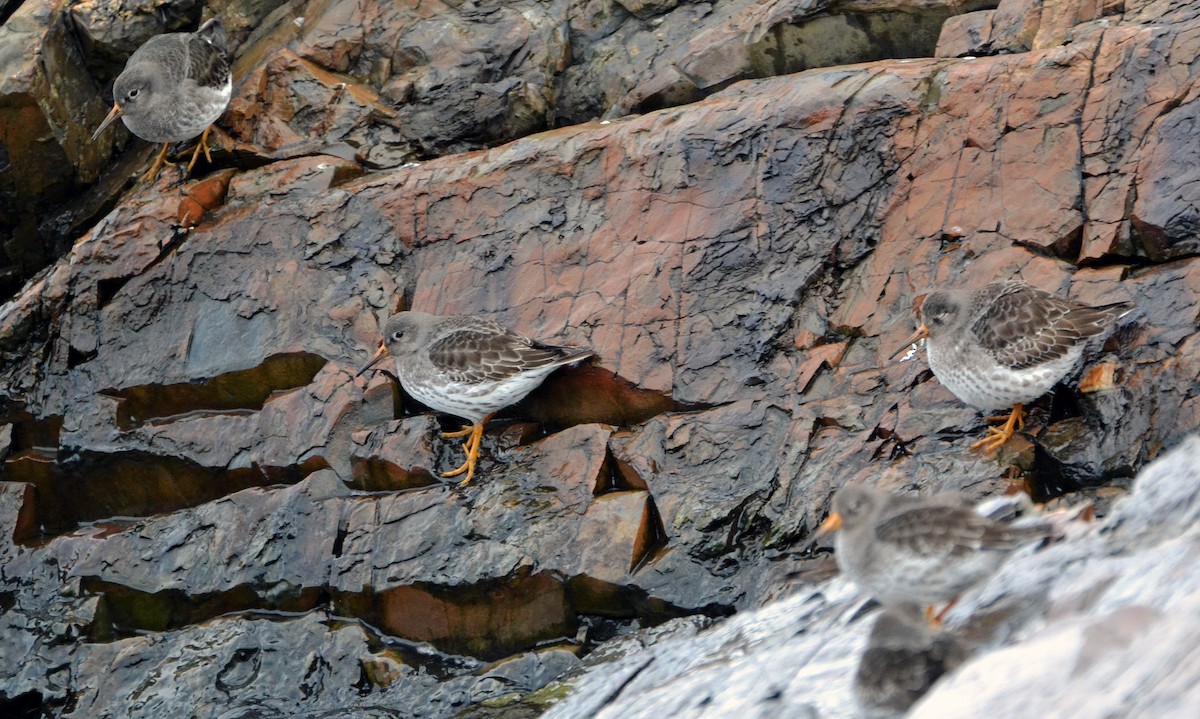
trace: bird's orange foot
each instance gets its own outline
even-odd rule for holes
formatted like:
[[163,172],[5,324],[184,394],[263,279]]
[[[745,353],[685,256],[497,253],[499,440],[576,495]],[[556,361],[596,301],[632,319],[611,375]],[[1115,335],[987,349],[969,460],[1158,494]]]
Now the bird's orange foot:
[[999,422],[1006,423],[1012,421],[1013,413],[1015,413],[1016,419],[1015,430],[1023,430],[1025,426],[1023,411],[1018,404],[1010,415],[1003,415],[988,417],[986,421],[991,422]]
[[1003,427],[988,427],[988,436],[972,444],[969,449],[979,451],[985,454],[991,453],[999,450],[1011,437],[1013,433],[1011,430],[1006,432]]
[[148,170],[142,176],[139,180],[147,184],[153,184],[161,168],[165,162],[167,153],[170,147],[170,143],[165,143]]
[[988,436],[972,444],[970,449],[989,453],[997,451],[1009,440],[1018,428],[1024,429],[1023,408],[1022,404],[1016,404],[1002,427],[988,427]]
[[443,432],[440,436],[444,439],[450,439],[466,437],[470,435],[474,432],[474,425],[469,425],[458,431],[450,432]]
[[935,611],[935,607],[932,606],[926,607],[925,614],[927,620],[932,629],[941,629],[944,618],[957,603],[958,599],[956,598],[947,603],[940,611]]
[[193,151],[192,156],[184,173],[184,177],[187,177],[191,172],[198,159],[200,152],[203,151],[207,162],[212,163],[209,146],[207,142],[207,137],[212,128],[211,124],[201,135],[197,144]]
[[463,465],[454,470],[441,474],[445,478],[455,477],[466,472],[466,478],[460,482],[458,486],[464,486],[470,483],[474,474],[483,435],[483,424],[482,422],[459,432],[446,433],[442,436],[446,438],[455,438],[469,435],[464,447],[467,457]]

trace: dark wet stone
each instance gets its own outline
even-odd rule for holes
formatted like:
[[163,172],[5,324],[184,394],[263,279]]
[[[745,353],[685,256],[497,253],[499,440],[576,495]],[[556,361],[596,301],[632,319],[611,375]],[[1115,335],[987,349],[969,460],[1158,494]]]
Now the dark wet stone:
[[[28,0],[2,27],[5,149],[17,175],[0,173],[0,191],[57,234],[50,243],[0,217],[12,291],[56,253],[68,253],[0,308],[0,400],[12,440],[3,464],[0,691],[76,715],[123,714],[124,698],[142,695],[160,715],[193,710],[195,695],[144,686],[145,667],[119,671],[121,650],[205,687],[241,685],[229,714],[380,711],[380,705],[431,715],[553,707],[567,716],[730,713],[836,717],[852,711],[848,685],[866,639],[866,612],[847,583],[828,579],[828,554],[806,550],[835,490],[850,481],[921,493],[953,488],[977,498],[1069,470],[1091,497],[1114,491],[1198,428],[1200,264],[1186,252],[1186,171],[1162,159],[1182,150],[1198,18],[1194,2],[1143,3],[1080,25],[1061,22],[1114,7],[1005,2],[994,57],[887,60],[735,82],[756,72],[798,68],[791,39],[813,36],[806,3],[685,3],[646,21],[609,2],[428,6],[338,2],[282,4],[249,33],[237,57],[237,105],[221,123],[214,172],[181,185],[125,186],[149,147],[132,143],[92,197],[83,192],[115,149],[83,142],[109,100],[61,39],[62,3]],[[1035,421],[996,457],[969,452],[985,419],[940,386],[921,357],[901,365],[885,359],[914,327],[913,300],[937,286],[980,283],[1014,276],[1093,304],[1133,299],[1142,313],[1081,369],[1112,378],[1036,406]],[[381,319],[406,308],[490,316],[530,334],[597,349],[598,364],[489,426],[477,481],[462,490],[437,475],[461,462],[459,443],[439,437],[455,420],[424,413],[386,381],[352,377],[378,343]],[[1107,517],[1009,567],[948,618],[990,656],[1079,611],[1097,628],[1135,601],[1183,603],[1192,581],[1190,539],[1165,536],[1193,500],[1173,493],[1154,520],[1111,506]],[[578,644],[582,664],[562,684],[495,676],[473,676],[483,663],[546,649]],[[274,641],[290,653],[284,666],[233,624],[257,612],[299,612],[321,624]],[[345,651],[326,650],[361,620],[381,632]],[[191,215],[205,182],[224,186]],[[278,357],[305,357],[301,373],[282,370]],[[110,390],[141,408],[125,418]],[[83,208],[58,222],[63,197]],[[261,7],[221,4],[222,17]],[[616,121],[561,128],[605,114]],[[1138,585],[1131,567],[1158,574]]]
[[1147,143],[1146,155],[1140,174],[1141,181],[1132,214],[1135,238],[1150,258],[1157,261],[1200,255],[1200,193],[1197,189],[1197,150],[1182,141],[1189,129],[1195,127],[1200,111],[1195,103],[1187,103],[1170,111],[1156,123]]

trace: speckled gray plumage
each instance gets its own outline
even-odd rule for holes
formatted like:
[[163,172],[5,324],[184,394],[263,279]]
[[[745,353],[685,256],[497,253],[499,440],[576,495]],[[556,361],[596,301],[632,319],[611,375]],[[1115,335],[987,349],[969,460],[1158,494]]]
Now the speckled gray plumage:
[[868,594],[886,606],[928,606],[948,602],[995,571],[1011,551],[1023,544],[1049,535],[1052,529],[1043,523],[1017,527],[979,516],[955,495],[935,495],[929,498],[899,497],[860,485],[843,487],[835,496],[832,509],[841,517],[841,528],[835,539],[835,555],[839,568]]
[[918,618],[907,616],[892,610],[885,610],[875,621],[854,677],[853,687],[859,702],[870,712],[903,712],[919,699],[940,677],[963,663],[967,657],[967,650],[952,634],[932,629]]
[[394,357],[397,375],[406,391],[427,406],[477,423],[490,414],[519,401],[542,382],[548,374],[558,367],[580,361],[593,354],[591,349],[550,345],[517,334],[488,318],[469,316],[438,316],[417,312],[402,312],[388,319],[384,329],[384,342],[390,355]]
[[[131,132],[143,139],[158,143],[180,142],[198,136],[224,113],[231,95],[231,79],[224,31],[219,20],[215,18],[205,23],[194,33],[169,33],[153,37],[135,51],[114,83],[113,97],[121,112],[120,117]],[[93,139],[106,127],[107,123],[98,127]]]
[[1026,403],[1046,393],[1078,364],[1088,340],[1105,332],[1119,319],[1133,310],[1127,302],[1092,307],[1039,290],[1020,282],[996,282],[974,290],[942,290],[929,294],[922,307],[921,315],[928,334],[927,349],[930,367],[941,382],[964,402],[984,410],[1003,409]]

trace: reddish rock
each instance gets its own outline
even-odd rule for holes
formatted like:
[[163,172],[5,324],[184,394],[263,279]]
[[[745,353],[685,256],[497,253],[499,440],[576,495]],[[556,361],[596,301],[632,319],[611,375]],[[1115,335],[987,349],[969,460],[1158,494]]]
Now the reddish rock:
[[[299,41],[293,46],[298,56],[334,73],[363,80],[394,104],[394,117],[375,115],[364,125],[384,134],[371,138],[382,147],[371,148],[381,166],[395,166],[407,160],[400,151],[408,144],[424,156],[479,147],[478,143],[502,141],[543,129],[553,101],[551,79],[561,68],[565,49],[560,17],[542,3],[520,2],[490,6],[483,10],[459,10],[445,6],[407,6],[388,4],[332,4],[305,18]],[[306,136],[319,136],[306,126]]]
[[1131,217],[1134,239],[1151,259],[1158,261],[1193,256],[1200,252],[1200,239],[1197,234],[1200,224],[1200,204],[1196,203],[1194,188],[1197,180],[1196,152],[1184,139],[1196,125],[1198,102],[1189,98],[1181,107],[1169,109],[1169,103],[1163,107],[1165,113],[1156,118],[1145,141],[1145,149],[1136,171],[1135,198]]
[[488,658],[498,658],[545,640],[566,636],[574,632],[574,619],[561,584],[547,575],[533,575],[494,589],[482,587],[472,590],[463,589],[432,591],[418,587],[400,587],[385,591],[382,597],[382,627],[397,635],[431,643],[461,653]]
[[1041,23],[1045,5],[1049,4],[1052,8],[1057,4],[1054,0],[1047,4],[1044,0],[1001,0],[991,18],[990,44],[989,53],[1022,53],[1033,49],[1036,36]]
[[394,130],[376,123],[392,120],[397,115],[376,91],[350,77],[336,75],[284,48],[243,78],[226,115],[233,136],[238,140],[261,148],[260,153],[275,157],[333,151],[339,144],[349,150],[351,160],[371,166],[394,166],[414,158],[414,152],[404,150],[402,140]]
[[225,199],[230,179],[234,173],[230,170],[226,170],[204,180],[190,185],[183,191],[183,196],[176,216],[181,227],[192,228],[202,220],[205,214],[216,209],[222,205]]
[[655,416],[678,408],[677,404],[667,395],[642,389],[592,361],[560,369],[545,380],[541,386],[510,410],[503,412],[539,421],[554,429],[586,423],[598,423],[631,426]]
[[824,368],[836,368],[846,350],[846,343],[836,343],[829,345],[823,345],[810,351],[807,358],[796,371],[797,382],[796,387],[798,392],[803,393],[807,390],[816,373]]
[[354,436],[350,462],[354,486],[366,490],[400,490],[430,485],[440,481],[436,475],[454,468],[447,464],[443,470],[438,460],[441,453],[434,452],[433,443],[441,432],[437,422],[430,414],[400,422],[391,422],[372,431],[360,430],[361,436]]
[[193,31],[199,23],[202,6],[189,0],[168,0],[156,6],[134,2],[103,0],[83,0],[72,4],[69,10],[71,23],[91,70],[110,83],[124,68],[127,60],[138,48],[153,36],[166,32],[182,32]]
[[[643,491],[618,491],[600,495],[589,503],[574,541],[578,546],[577,563],[573,572],[603,582],[618,586],[627,581],[627,577],[645,560],[661,538],[661,528],[651,501],[651,495]],[[595,611],[604,612],[605,606],[598,606]]]
[[994,9],[962,14],[949,18],[943,25],[935,52],[935,57],[959,57],[989,54],[992,47],[992,20],[995,13]]
[[1126,0],[1043,0],[1037,32],[1032,43],[1032,50],[1047,49],[1063,44],[1072,38],[1073,28],[1105,16],[1120,16],[1125,10]]
[[4,151],[4,162],[0,164],[0,191],[5,199],[0,209],[0,238],[5,246],[0,261],[0,296],[7,298],[16,288],[18,279],[26,279],[64,252],[72,240],[40,225],[46,221],[61,221],[67,229],[79,231],[71,216],[62,217],[61,210],[81,185],[95,182],[111,157],[111,147],[89,142],[91,128],[99,124],[109,107],[99,85],[90,77],[63,15],[68,4],[59,0],[30,0],[6,14],[0,32],[0,146]]
[[[1108,489],[1199,427],[1200,264],[1192,250],[1191,126],[1198,15],[1191,3],[1144,3],[1079,26],[1045,49],[968,59],[891,60],[732,84],[700,102],[616,121],[561,128],[487,149],[359,175],[390,124],[370,108],[388,105],[413,126],[423,153],[482,147],[545,124],[521,113],[544,102],[550,76],[569,84],[562,33],[602,48],[645,49],[651,65],[572,107],[611,107],[646,82],[645,109],[694,83],[663,69],[681,48],[667,33],[620,34],[627,16],[589,4],[550,29],[548,5],[526,18],[510,6],[484,12],[326,3],[302,18],[289,7],[264,24],[262,37],[294,43],[250,50],[233,131],[288,144],[229,152],[234,169],[225,199],[188,232],[177,226],[181,191],[168,180],[131,190],[53,267],[0,309],[0,392],[13,439],[4,479],[37,484],[40,535],[4,547],[5,573],[21,582],[4,617],[20,658],[0,664],[0,679],[52,695],[47,667],[72,667],[70,694],[95,698],[109,647],[91,647],[86,672],[43,615],[82,635],[147,630],[174,647],[224,611],[315,611],[324,604],[394,634],[492,657],[580,631],[600,633],[689,611],[719,616],[780,596],[814,564],[800,553],[837,487],[855,480],[895,489],[959,489],[975,496],[1005,492],[1016,470],[1040,494]],[[915,300],[937,287],[975,285],[1011,277],[1092,303],[1132,300],[1139,308],[1053,397],[1034,403],[1030,426],[995,458],[968,451],[985,423],[934,379],[922,354],[903,364],[885,359],[913,329]],[[438,435],[450,423],[402,399],[391,380],[352,378],[378,341],[381,320],[405,307],[433,312],[486,314],[533,336],[596,348],[596,364],[565,371],[487,430],[478,479],[464,490],[436,476],[461,462],[459,445]],[[997,9],[991,25],[1034,42],[1041,17],[1083,17],[1091,7],[1042,4],[1013,28]],[[750,9],[717,18],[708,5],[682,4],[663,19],[699,32]],[[745,50],[734,44],[695,49],[695,78],[725,86],[716,60]],[[412,43],[452,27],[440,41],[465,52],[422,59]],[[494,61],[497,47],[512,52],[512,74],[469,76]],[[783,39],[793,21],[777,6],[757,6]],[[1077,392],[1081,375],[1112,372],[1103,392]],[[5,493],[6,519],[15,526],[26,487]],[[266,97],[282,125],[250,122]],[[297,97],[332,101],[345,80],[339,102],[305,113]]]
[[646,18],[665,13],[675,8],[679,4],[679,0],[622,0],[619,4],[635,16],[642,18]]
[[1083,393],[1100,392],[1114,389],[1118,382],[1117,378],[1119,366],[1114,363],[1103,363],[1089,368],[1079,383],[1079,391]]

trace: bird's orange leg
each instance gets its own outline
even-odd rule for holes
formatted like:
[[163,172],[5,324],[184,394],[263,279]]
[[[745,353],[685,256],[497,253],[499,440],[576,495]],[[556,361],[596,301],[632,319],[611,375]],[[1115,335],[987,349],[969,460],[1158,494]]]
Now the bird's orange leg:
[[151,166],[140,179],[148,184],[152,184],[165,161],[167,153],[170,147],[170,143],[165,143]]
[[192,155],[191,159],[184,173],[185,177],[189,175],[198,159],[200,153],[202,150],[208,163],[212,162],[208,144],[207,143],[207,137],[213,126],[211,124],[201,135]]
[[945,605],[940,611],[934,612],[935,608],[931,606],[926,608],[925,616],[931,627],[937,629],[941,628],[944,618],[949,612],[958,602],[958,598],[955,598]]
[[456,432],[443,433],[442,438],[450,438],[469,437],[464,444],[464,450],[467,456],[466,460],[463,465],[452,471],[443,474],[442,476],[447,478],[456,476],[466,472],[466,478],[460,482],[460,486],[464,486],[470,483],[473,477],[481,446],[484,427],[485,423],[490,420],[493,415],[489,414],[479,422]]
[[[483,424],[479,423],[472,426],[469,430],[470,435],[464,446],[467,455],[465,463],[454,470],[441,474],[446,478],[454,477],[466,473],[466,478],[460,482],[460,486],[469,484],[473,477],[481,443],[483,431]],[[460,433],[452,433],[444,436],[452,436]]]
[[981,450],[985,453],[996,451],[1008,441],[1017,429],[1024,429],[1023,404],[1016,404],[1002,427],[988,427],[988,436],[972,444],[970,450]]

